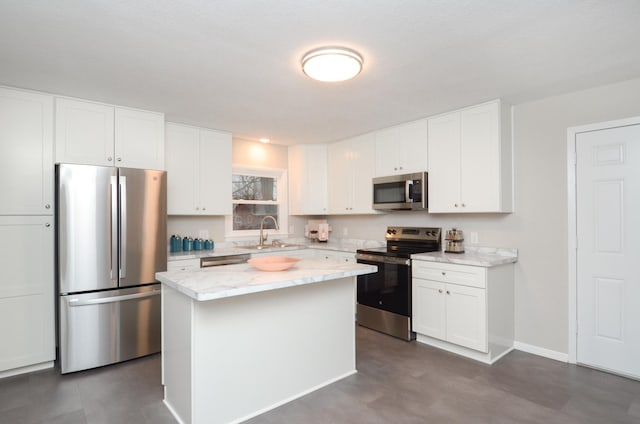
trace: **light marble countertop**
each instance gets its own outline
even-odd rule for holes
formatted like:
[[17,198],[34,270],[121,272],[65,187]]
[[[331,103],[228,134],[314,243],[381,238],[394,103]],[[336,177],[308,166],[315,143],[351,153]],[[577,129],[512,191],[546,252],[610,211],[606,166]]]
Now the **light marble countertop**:
[[465,246],[465,253],[455,253],[435,252],[415,254],[411,255],[411,259],[444,263],[489,267],[503,265],[517,262],[518,258],[518,253],[516,248],[497,248],[483,247]]
[[[328,250],[351,253],[355,253],[357,249],[375,247],[386,246],[385,242],[351,239],[338,239],[326,242],[311,242],[305,239],[287,239],[282,240],[285,244],[290,243],[284,247],[273,247],[267,242],[268,248],[259,250],[245,247],[241,244],[236,242],[226,242],[216,243],[214,250],[206,250],[183,252],[168,252],[168,261],[178,260],[197,259],[211,257],[257,253],[279,252],[304,249],[313,249]],[[244,245],[251,245],[251,243],[245,243]]]
[[205,268],[195,270],[171,271],[156,273],[156,278],[163,283],[198,301],[206,301],[308,284],[320,283],[325,281],[377,272],[377,266],[311,258],[301,260],[292,268],[286,271],[276,272],[267,272],[258,270],[248,263]]

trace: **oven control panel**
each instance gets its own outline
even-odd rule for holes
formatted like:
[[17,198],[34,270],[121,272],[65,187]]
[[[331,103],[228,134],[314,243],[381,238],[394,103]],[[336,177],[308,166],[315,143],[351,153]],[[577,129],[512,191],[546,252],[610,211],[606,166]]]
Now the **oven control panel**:
[[402,241],[440,241],[442,229],[437,227],[401,227],[391,226],[387,228],[385,237],[387,240]]

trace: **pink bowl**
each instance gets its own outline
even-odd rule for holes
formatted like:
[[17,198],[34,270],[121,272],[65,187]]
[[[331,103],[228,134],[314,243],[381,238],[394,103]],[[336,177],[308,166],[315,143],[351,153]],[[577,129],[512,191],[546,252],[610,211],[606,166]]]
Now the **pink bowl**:
[[249,263],[256,268],[263,271],[281,271],[289,269],[297,263],[300,260],[296,258],[277,256],[268,256],[270,257],[265,257],[249,259],[248,262]]

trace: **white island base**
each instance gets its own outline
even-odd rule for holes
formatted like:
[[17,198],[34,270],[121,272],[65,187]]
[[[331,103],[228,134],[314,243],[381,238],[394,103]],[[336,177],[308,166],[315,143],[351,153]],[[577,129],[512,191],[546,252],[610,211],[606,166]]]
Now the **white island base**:
[[351,276],[328,281],[205,301],[198,301],[164,284],[162,289],[163,311],[163,383],[165,387],[165,403],[179,422],[198,424],[232,423],[244,421],[333,382],[355,373],[355,277]]

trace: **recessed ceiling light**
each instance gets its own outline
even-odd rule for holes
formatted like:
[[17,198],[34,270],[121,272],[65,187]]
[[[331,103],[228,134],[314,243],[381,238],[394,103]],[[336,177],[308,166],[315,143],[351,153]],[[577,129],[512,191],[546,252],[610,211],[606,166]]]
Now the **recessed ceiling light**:
[[353,50],[341,47],[324,47],[312,50],[305,54],[302,59],[302,68],[304,73],[311,78],[321,81],[328,82],[337,82],[347,80],[353,78],[361,72],[363,63],[363,59],[361,55]]
[[258,140],[262,143],[269,143],[270,141],[270,139],[268,138],[261,138]]

